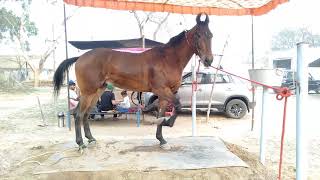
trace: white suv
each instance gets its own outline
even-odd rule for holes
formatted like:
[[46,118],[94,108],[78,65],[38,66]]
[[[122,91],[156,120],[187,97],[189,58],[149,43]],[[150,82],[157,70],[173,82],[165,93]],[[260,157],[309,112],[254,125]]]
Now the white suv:
[[[237,82],[229,75],[221,72],[217,74],[216,83],[214,88],[214,92],[212,100],[212,108],[220,112],[224,112],[228,117],[233,118],[239,119],[245,116],[249,109],[253,107],[254,105],[251,100],[251,94],[248,86],[238,81]],[[207,110],[209,102],[212,85],[215,76],[213,72],[208,70],[204,70],[197,73],[197,96],[196,100],[197,100],[196,108],[200,110]],[[182,109],[191,109],[192,85],[192,73],[190,72],[185,74],[182,78],[182,84],[178,91],[178,96],[180,97],[180,101],[182,105]],[[150,92],[144,94],[144,101],[146,105],[148,105],[155,101],[158,97],[154,94]]]

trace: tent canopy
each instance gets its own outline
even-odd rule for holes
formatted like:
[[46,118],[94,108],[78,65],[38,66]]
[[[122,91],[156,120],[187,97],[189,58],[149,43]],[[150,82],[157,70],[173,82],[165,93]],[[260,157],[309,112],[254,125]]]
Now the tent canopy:
[[252,15],[256,16],[265,14],[278,6],[278,5],[290,1],[288,0],[64,0],[65,3],[74,5],[78,6],[93,7],[104,8],[118,10],[136,10],[156,12],[166,12],[184,14],[197,14],[203,12],[205,12],[210,15],[226,15],[231,16]]
[[[122,49],[135,48],[141,48],[142,46],[142,38],[138,38],[138,39],[116,40],[104,41],[69,41],[69,43],[78,49],[84,50],[88,49],[101,48]],[[163,43],[155,41],[145,38],[145,47],[146,49],[151,48],[158,46],[163,45]]]
[[310,63],[309,64],[308,66],[311,67],[320,67],[320,58]]

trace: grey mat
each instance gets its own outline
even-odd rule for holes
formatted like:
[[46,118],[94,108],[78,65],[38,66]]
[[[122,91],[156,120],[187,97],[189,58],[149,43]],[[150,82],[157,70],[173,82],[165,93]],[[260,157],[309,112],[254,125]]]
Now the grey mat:
[[181,137],[166,140],[171,144],[171,150],[163,150],[159,148],[158,140],[154,139],[138,139],[124,140],[104,141],[100,140],[97,144],[86,149],[84,154],[80,155],[76,149],[69,149],[72,147],[76,147],[73,142],[59,145],[52,147],[52,150],[59,151],[48,156],[44,159],[42,159],[41,164],[34,169],[34,173],[37,174],[64,171],[91,171],[114,170],[158,170],[181,169],[195,169],[219,167],[229,167],[236,166],[249,167],[242,160],[228,150],[222,141],[216,137]]

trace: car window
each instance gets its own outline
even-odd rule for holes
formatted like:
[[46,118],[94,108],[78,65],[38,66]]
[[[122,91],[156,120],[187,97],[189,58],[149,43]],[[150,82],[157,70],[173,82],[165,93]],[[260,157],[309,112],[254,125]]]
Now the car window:
[[[186,75],[184,79],[183,80],[184,83],[187,84],[191,84],[192,82],[192,74],[191,73],[187,75]],[[202,73],[197,73],[197,83],[202,83],[203,75]]]
[[[214,78],[215,74],[197,73],[197,83],[202,84],[212,84],[214,82]],[[230,83],[231,81],[230,77],[228,75],[222,74],[218,74],[216,79],[216,83]],[[186,84],[191,84],[192,82],[192,74],[190,73],[184,77],[183,82]]]
[[[229,76],[224,74],[217,74],[216,83],[230,83],[231,81]],[[210,78],[208,82],[209,83],[213,83],[214,81],[215,74],[210,74]]]

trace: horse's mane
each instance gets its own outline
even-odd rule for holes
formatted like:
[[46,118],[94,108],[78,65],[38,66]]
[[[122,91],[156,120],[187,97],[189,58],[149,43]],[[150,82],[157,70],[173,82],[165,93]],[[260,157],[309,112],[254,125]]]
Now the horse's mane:
[[185,31],[182,31],[182,32],[175,36],[171,38],[170,39],[168,43],[165,45],[170,46],[175,46],[179,44],[180,44],[180,42],[184,39],[185,35]]

